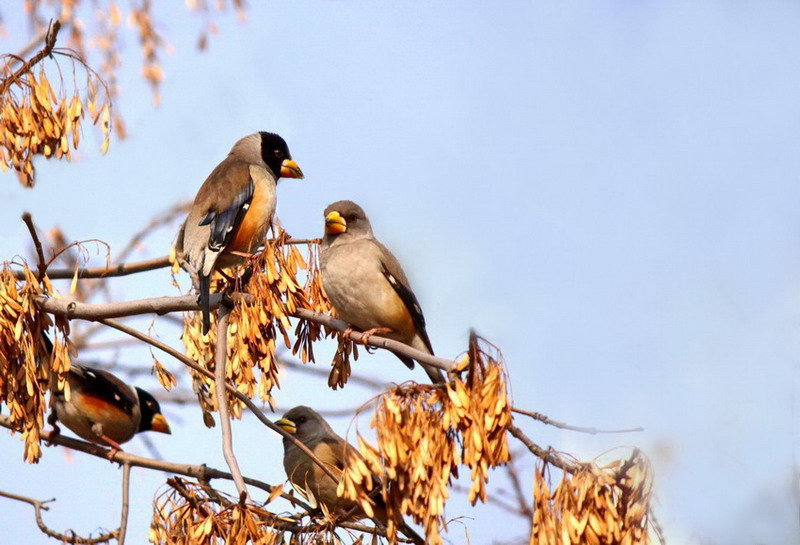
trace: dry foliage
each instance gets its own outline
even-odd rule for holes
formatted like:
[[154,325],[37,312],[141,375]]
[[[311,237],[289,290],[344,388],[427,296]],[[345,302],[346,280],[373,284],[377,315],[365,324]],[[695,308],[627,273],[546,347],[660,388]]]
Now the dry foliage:
[[358,448],[364,460],[350,459],[337,492],[342,496],[357,501],[368,514],[373,512],[372,492],[377,479],[389,517],[389,535],[393,538],[402,515],[411,515],[415,521],[424,525],[428,542],[435,545],[443,543],[440,533],[445,524],[444,507],[449,494],[448,486],[462,464],[470,468],[472,480],[469,496],[470,501],[486,500],[486,486],[489,469],[508,461],[507,428],[512,423],[502,359],[482,348],[478,338],[473,335],[464,365],[466,378],[457,377],[447,386],[400,385],[382,395],[371,426],[376,428],[378,445],[374,446],[358,435]]
[[223,497],[219,493],[201,485],[186,482],[177,478],[168,479],[170,488],[155,499],[149,538],[150,542],[159,545],[211,545],[215,544],[236,545],[271,545],[283,542],[283,532],[273,530],[273,526],[285,523],[279,517],[262,508],[242,502],[233,502]]
[[602,467],[589,463],[573,474],[565,474],[551,493],[545,464],[536,471],[534,483],[534,514],[530,545],[597,545],[602,544],[617,545],[646,545],[650,542],[648,530],[648,517],[652,487],[651,471],[647,460],[636,450],[626,462],[618,460]]
[[108,147],[111,127],[109,92],[102,80],[83,63],[80,58],[70,53],[60,53],[71,61],[73,74],[78,66],[83,68],[85,73],[86,89],[82,94],[76,85],[69,91],[60,79],[54,89],[43,68],[29,71],[13,79],[9,62],[3,70],[5,88],[0,91],[0,167],[4,171],[15,169],[22,184],[30,188],[35,182],[35,169],[32,160],[37,156],[68,160],[72,158],[72,149],[77,150],[80,140],[82,123],[88,111],[93,124],[100,126],[103,137],[101,151],[105,152]]
[[[333,310],[323,288],[321,275],[319,267],[319,243],[310,241],[307,245],[306,276],[303,288],[305,296],[305,308],[324,314],[333,314]],[[303,363],[314,362],[313,342],[319,340],[323,335],[322,327],[317,323],[304,320],[299,320],[295,330],[296,340],[291,353],[298,355]]]
[[[48,353],[44,345],[42,334],[51,324],[49,317],[37,307],[34,301],[35,297],[52,293],[52,287],[47,277],[40,283],[30,268],[24,267],[25,279],[17,282],[7,264],[0,271],[0,399],[8,408],[12,424],[25,442],[24,457],[27,462],[37,462],[41,455],[40,432],[44,425],[44,413],[47,407],[45,397],[52,384],[59,389],[69,389],[64,377],[70,368],[70,359],[66,344],[55,339],[53,353]],[[57,326],[63,333],[68,331],[67,321],[58,321]]]
[[[169,47],[158,31],[152,0],[131,0],[124,4],[109,0],[24,0],[21,4],[27,16],[32,33],[42,40],[43,50],[26,61],[18,55],[8,54],[2,56],[0,91],[0,169],[17,171],[20,182],[28,188],[35,184],[34,158],[39,156],[70,160],[80,141],[81,125],[87,111],[95,125],[100,125],[103,139],[100,150],[104,153],[108,149],[112,125],[120,138],[126,137],[123,118],[110,106],[119,93],[118,72],[122,64],[120,52],[125,19],[135,33],[142,55],[142,76],[150,84],[155,105],[160,101],[159,89],[165,77],[160,58]],[[216,27],[211,19],[212,13],[234,8],[243,20],[244,0],[218,0],[212,3],[201,0],[188,0],[189,9],[202,15],[206,21],[198,45],[201,50],[206,48],[209,34],[216,33]],[[66,48],[53,48],[57,32],[47,33],[54,19],[67,33]],[[48,62],[47,69],[34,70],[36,64],[54,56],[67,57],[72,64],[66,71],[55,62]],[[71,81],[64,82],[64,73],[71,75]],[[85,74],[85,84],[81,82],[80,73]]]
[[[304,287],[296,278],[301,270],[307,270],[306,287],[313,287],[319,282],[317,269],[311,271],[296,245],[286,244],[290,236],[276,226],[276,236],[268,241],[265,247],[245,269],[242,276],[235,278],[231,287],[219,275],[213,283],[216,291],[238,291],[250,297],[239,297],[231,314],[227,338],[227,359],[226,378],[238,387],[240,391],[250,397],[257,395],[264,401],[272,402],[272,388],[279,386],[275,344],[282,342],[287,349],[292,347],[288,331],[292,328],[288,317],[299,308],[318,309],[324,304],[319,299],[310,300]],[[213,362],[216,343],[216,327],[212,326],[207,336],[202,334],[202,319],[199,313],[186,313],[183,337],[187,356],[204,366]],[[296,347],[308,346],[320,336],[319,326],[302,321],[297,327]],[[201,383],[200,389],[210,395],[209,405],[215,409],[213,380],[196,373],[192,377]],[[243,403],[229,395],[231,413],[239,418]],[[308,348],[303,354],[307,357],[314,355]],[[319,297],[313,288],[308,291]],[[212,315],[212,325],[216,321]]]

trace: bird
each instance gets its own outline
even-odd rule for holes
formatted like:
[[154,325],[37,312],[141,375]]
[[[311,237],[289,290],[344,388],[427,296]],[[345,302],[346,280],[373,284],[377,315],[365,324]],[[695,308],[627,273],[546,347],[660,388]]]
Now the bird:
[[216,270],[243,264],[264,241],[276,207],[276,189],[279,178],[304,178],[303,172],[292,158],[285,140],[277,134],[262,131],[243,137],[234,144],[227,157],[218,164],[200,187],[178,236],[176,251],[184,265],[196,281],[203,315],[203,334],[207,333],[210,327],[209,295],[211,274]]
[[[130,440],[137,432],[152,431],[171,434],[169,423],[162,413],[158,401],[147,391],[127,384],[110,372],[73,362],[66,378],[69,385],[69,396],[62,390],[52,390],[52,410],[47,420],[53,427],[54,435],[59,435],[58,421],[84,440],[103,446],[111,447],[108,457],[113,458],[117,451],[122,450],[121,444]],[[53,343],[45,336],[45,344],[51,352]]]
[[[323,504],[329,512],[338,515],[343,515],[352,512],[352,517],[357,520],[367,516],[358,503],[352,500],[340,497],[337,493],[338,484],[292,441],[284,436],[283,441],[284,453],[283,464],[288,479],[294,488],[309,501],[314,509]],[[331,469],[334,474],[341,475],[345,467],[346,456],[361,456],[356,449],[340,436],[336,434],[326,420],[310,407],[300,405],[291,409],[274,423],[311,450],[318,459]],[[385,526],[388,521],[388,515],[380,494],[374,496],[374,517]],[[418,543],[424,543],[421,537],[403,521],[399,527],[404,534]]]
[[[320,247],[320,269],[324,291],[339,317],[364,332],[360,340],[366,344],[372,334],[381,333],[390,338],[432,355],[433,350],[426,328],[425,319],[420,305],[400,264],[393,254],[375,238],[370,222],[363,208],[348,199],[331,203],[324,211],[325,223],[324,235]],[[444,377],[438,368],[422,363],[423,368],[434,383],[444,383]],[[414,361],[410,357],[395,353],[407,367],[414,369]]]

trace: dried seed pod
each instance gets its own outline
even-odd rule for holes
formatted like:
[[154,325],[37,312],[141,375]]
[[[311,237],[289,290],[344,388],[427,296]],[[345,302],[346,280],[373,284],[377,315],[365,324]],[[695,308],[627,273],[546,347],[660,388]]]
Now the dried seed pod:
[[7,405],[13,429],[20,432],[25,443],[24,460],[36,463],[41,455],[40,433],[44,423],[44,413],[47,407],[46,396],[51,387],[69,392],[65,378],[70,368],[69,350],[64,340],[69,330],[67,320],[59,319],[55,322],[61,336],[53,336],[53,350],[49,350],[43,339],[43,334],[51,325],[50,319],[35,303],[36,297],[52,294],[52,287],[47,276],[40,282],[28,267],[24,266],[24,280],[17,280],[6,263],[0,271],[0,401]]
[[544,464],[537,469],[534,479],[534,514],[530,541],[531,545],[623,543],[633,545],[646,545],[650,543],[648,514],[652,491],[652,478],[649,463],[639,451],[635,450],[624,463],[618,460],[610,464],[599,466],[595,463],[585,464],[573,474],[565,473],[554,489],[549,481],[547,468]]

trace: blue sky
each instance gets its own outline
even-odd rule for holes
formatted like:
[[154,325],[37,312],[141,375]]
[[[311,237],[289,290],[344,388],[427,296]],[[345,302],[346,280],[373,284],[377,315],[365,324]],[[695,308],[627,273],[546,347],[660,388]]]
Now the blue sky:
[[[260,129],[282,133],[307,177],[279,186],[279,217],[292,235],[315,236],[321,232],[321,211],[332,201],[348,197],[365,206],[377,234],[403,262],[426,313],[433,345],[441,356],[454,356],[464,349],[471,326],[501,347],[508,362],[515,403],[574,424],[611,428],[644,426],[645,433],[621,436],[588,436],[521,422],[536,441],[589,459],[617,445],[637,445],[650,454],[656,470],[657,512],[671,544],[795,543],[798,536],[797,422],[800,237],[798,214],[800,155],[800,6],[790,2],[509,2],[500,9],[487,3],[258,2],[242,26],[229,15],[205,55],[192,50],[200,24],[177,7],[159,6],[161,29],[176,50],[164,59],[166,75],[161,108],[152,109],[147,88],[138,78],[138,53],[130,36],[121,102],[131,136],[102,156],[86,151],[76,164],[39,163],[39,186],[26,192],[7,174],[0,190],[7,213],[0,217],[0,256],[24,253],[29,241],[19,215],[29,209],[42,227],[58,225],[73,238],[102,238],[118,250],[154,213],[192,195],[237,138]],[[24,466],[18,439],[0,435],[6,489],[39,498],[58,497],[56,507],[44,516],[51,525],[84,531],[117,524],[119,472],[105,462],[49,449],[39,466]],[[216,430],[204,430],[196,410],[171,410],[175,433],[152,438],[167,459],[224,466]],[[280,441],[249,417],[235,425],[236,447],[244,472],[271,482],[283,481]],[[279,403],[351,408],[372,395],[355,385],[333,393],[320,381],[289,373],[276,397]],[[488,505],[472,510],[454,498],[447,514],[475,517],[464,522],[474,543],[507,542],[525,535],[525,524]],[[149,517],[146,507],[165,479],[161,475],[136,469],[130,542],[144,541]],[[164,271],[111,282],[116,298],[126,299],[175,293]],[[28,506],[2,501],[7,539],[42,543]],[[413,376],[389,354],[361,357],[357,368],[398,382]],[[151,238],[137,258],[166,254],[173,232]],[[155,328],[165,341],[178,346],[177,330],[165,324]],[[122,354],[126,362],[148,361],[146,350]],[[11,35],[3,49],[13,50],[27,38]],[[464,542],[461,528],[453,524],[452,543]],[[129,443],[131,452],[148,453],[139,440]],[[319,365],[326,365],[329,349],[320,351]],[[530,458],[524,484],[531,489]],[[333,423],[344,434],[347,418]]]

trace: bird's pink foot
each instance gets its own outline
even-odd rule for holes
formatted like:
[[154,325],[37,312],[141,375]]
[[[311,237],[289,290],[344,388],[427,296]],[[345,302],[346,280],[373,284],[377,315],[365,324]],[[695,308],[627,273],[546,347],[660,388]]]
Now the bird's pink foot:
[[257,254],[242,252],[233,250],[228,252],[229,254],[244,258],[248,260],[254,260],[257,256]]
[[360,343],[366,345],[368,344],[372,335],[388,333],[392,332],[392,329],[387,327],[376,327],[378,328],[373,328],[366,331],[361,334],[361,338],[359,340]]
[[107,455],[108,459],[113,462],[115,457],[117,453],[123,450],[120,444],[105,435],[103,435],[100,437],[112,447],[109,451]]

